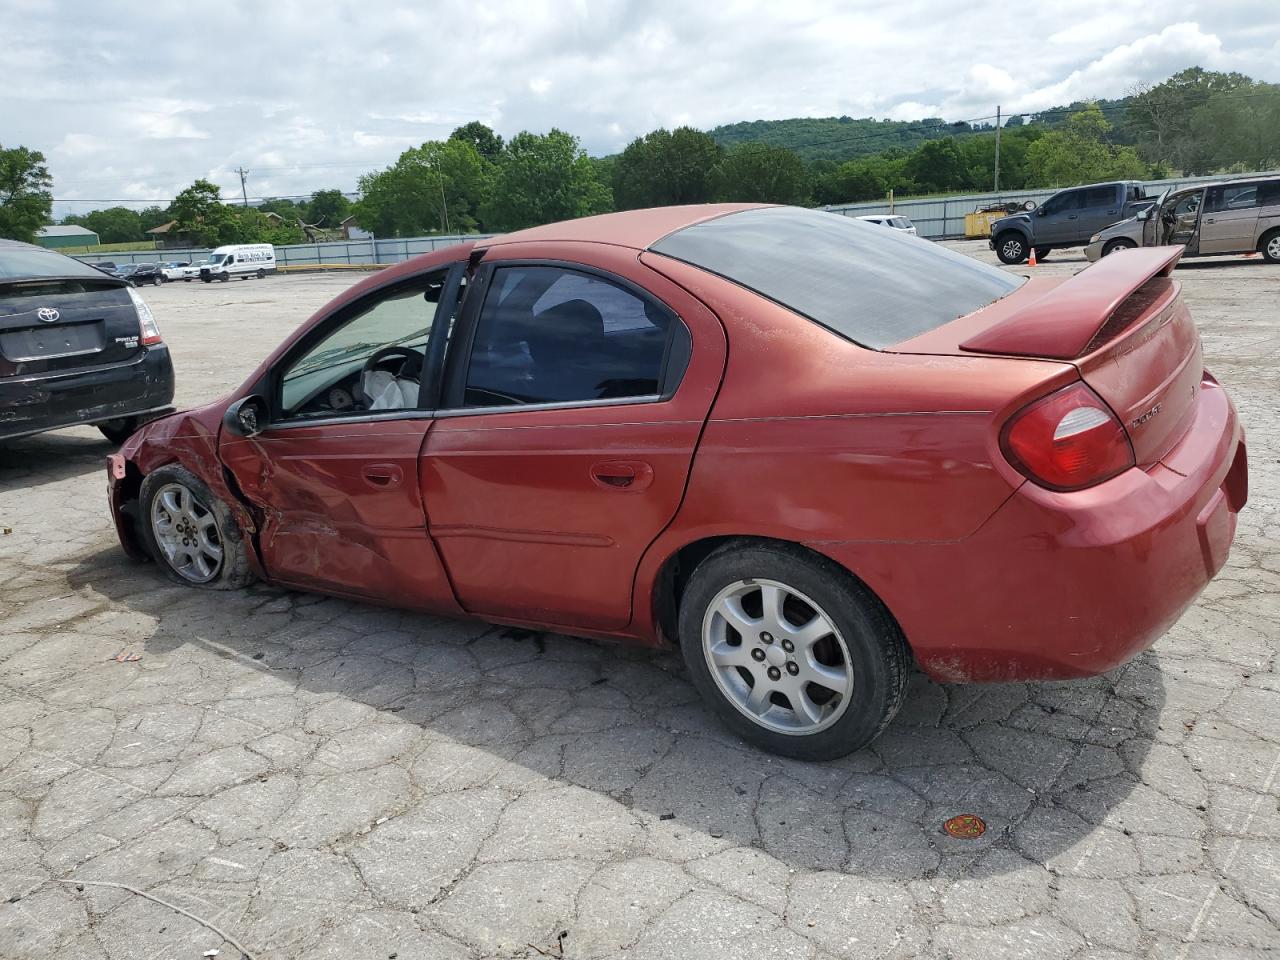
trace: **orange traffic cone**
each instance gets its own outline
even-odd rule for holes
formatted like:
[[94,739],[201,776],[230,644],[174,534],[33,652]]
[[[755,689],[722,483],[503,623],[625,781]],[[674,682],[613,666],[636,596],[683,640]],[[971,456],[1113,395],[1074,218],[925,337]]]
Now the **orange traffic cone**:
[[1036,254],[1034,246],[1030,246],[1029,251],[1028,266],[1033,267],[1037,266]]

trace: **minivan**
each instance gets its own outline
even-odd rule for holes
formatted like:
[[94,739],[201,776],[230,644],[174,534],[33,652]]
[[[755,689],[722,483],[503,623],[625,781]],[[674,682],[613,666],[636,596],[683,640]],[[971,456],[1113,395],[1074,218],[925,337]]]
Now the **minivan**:
[[1086,255],[1092,262],[1117,251],[1143,246],[1184,245],[1186,257],[1260,252],[1270,263],[1280,263],[1280,177],[1231,180],[1227,182],[1201,184],[1165,192],[1152,208],[1096,233],[1086,248]]

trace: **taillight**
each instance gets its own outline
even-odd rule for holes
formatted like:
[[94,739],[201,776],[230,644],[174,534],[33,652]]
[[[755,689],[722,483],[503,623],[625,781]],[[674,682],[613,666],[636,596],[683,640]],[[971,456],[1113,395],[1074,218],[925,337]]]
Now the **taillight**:
[[153,345],[163,341],[153,314],[145,301],[135,288],[129,286],[127,290],[135,308],[139,322],[141,341],[141,345]]
[[1013,466],[1034,482],[1057,491],[1077,490],[1094,485],[1117,475],[1135,464],[1134,454],[1123,425],[1106,404],[1085,383],[1077,382],[1031,404],[1017,413],[1005,426],[1001,438],[1002,450]]

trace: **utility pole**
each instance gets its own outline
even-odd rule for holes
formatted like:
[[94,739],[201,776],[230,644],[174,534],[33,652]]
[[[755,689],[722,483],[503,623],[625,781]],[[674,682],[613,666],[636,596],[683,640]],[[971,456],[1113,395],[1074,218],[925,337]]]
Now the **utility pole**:
[[248,203],[247,198],[246,179],[249,172],[241,167],[238,167],[236,171],[239,175],[242,187],[243,206],[247,207]]
[[1001,106],[998,104],[996,118],[995,146],[994,181],[994,192],[999,194],[999,173],[1000,151],[1001,121]]

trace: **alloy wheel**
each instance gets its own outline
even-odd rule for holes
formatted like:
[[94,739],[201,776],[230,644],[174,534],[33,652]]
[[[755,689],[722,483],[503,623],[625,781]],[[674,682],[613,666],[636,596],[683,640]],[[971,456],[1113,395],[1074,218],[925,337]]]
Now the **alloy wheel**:
[[1022,258],[1024,254],[1022,242],[1015,240],[1006,240],[1002,247],[1002,251],[1006,259],[1016,262]]
[[158,491],[152,501],[150,523],[156,541],[173,570],[186,580],[195,583],[207,583],[217,576],[221,568],[224,554],[221,534],[213,511],[196,496],[192,490],[180,483],[168,483]]
[[792,735],[811,735],[834,724],[848,707],[854,682],[848,648],[831,618],[811,599],[785,584],[770,580],[740,580],[722,589],[708,606],[703,622],[702,639],[703,652],[715,683],[731,704],[752,721],[772,731]]
[[1266,247],[1265,253],[1274,261],[1280,261],[1280,233],[1270,239]]

